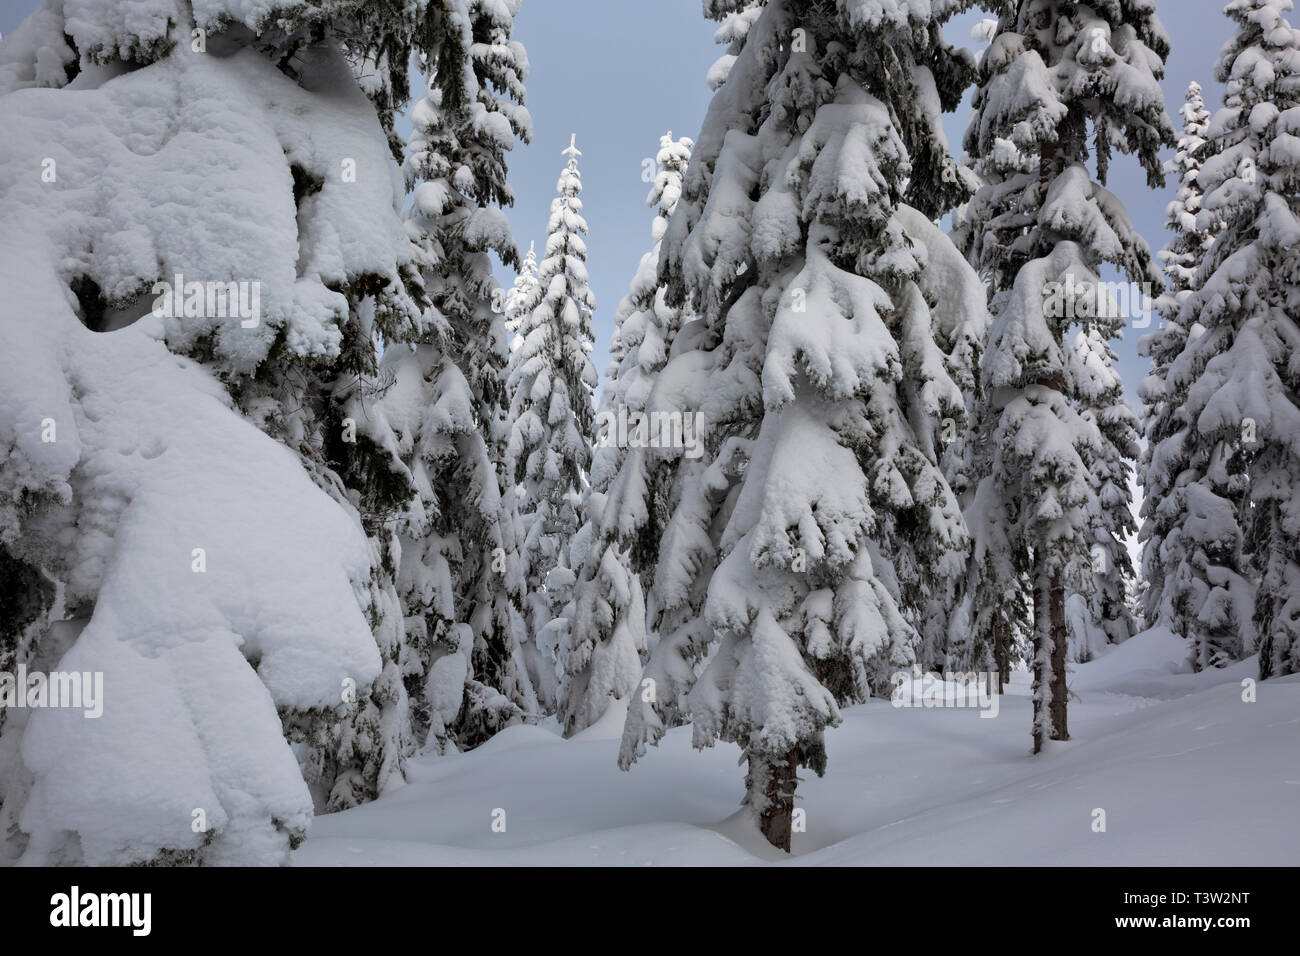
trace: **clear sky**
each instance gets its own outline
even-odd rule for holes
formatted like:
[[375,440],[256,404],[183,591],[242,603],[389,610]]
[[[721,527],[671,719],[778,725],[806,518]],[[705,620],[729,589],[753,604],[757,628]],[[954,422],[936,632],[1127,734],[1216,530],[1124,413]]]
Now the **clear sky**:
[[[643,203],[650,185],[642,180],[643,161],[654,156],[662,133],[696,137],[711,95],[704,78],[707,68],[722,51],[711,41],[715,24],[701,16],[701,0],[524,0],[515,31],[529,53],[528,104],[535,125],[532,144],[517,146],[510,159],[510,177],[518,200],[509,213],[516,240],[524,250],[532,240],[542,247],[547,216],[571,133],[576,133],[584,188],[585,215],[589,224],[589,269],[598,305],[595,317],[597,370],[604,372],[614,313],[641,256],[649,248],[651,212]],[[1186,84],[1194,78],[1203,86],[1208,107],[1219,106],[1220,87],[1211,77],[1218,51],[1233,27],[1222,14],[1223,0],[1157,0],[1157,10],[1173,41],[1164,88],[1167,106],[1176,124]],[[1172,177],[1163,193],[1148,191],[1141,170],[1132,158],[1119,156],[1112,165],[1109,186],[1125,201],[1138,229],[1155,251],[1165,245],[1164,208],[1174,192]],[[1122,373],[1132,402],[1147,366],[1134,350],[1141,330],[1131,329],[1118,348]],[[8,33],[37,5],[31,0],[0,0],[0,33]],[[984,14],[974,11],[950,23],[948,39],[961,45],[974,45],[968,31]],[[952,148],[958,152],[966,120],[964,108],[945,123]],[[500,281],[509,286],[514,274],[500,269]]]

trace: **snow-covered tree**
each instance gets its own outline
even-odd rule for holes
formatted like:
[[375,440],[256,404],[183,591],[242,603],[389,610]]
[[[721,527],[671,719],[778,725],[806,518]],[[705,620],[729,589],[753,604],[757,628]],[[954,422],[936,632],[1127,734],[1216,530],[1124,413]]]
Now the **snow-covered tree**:
[[0,534],[6,567],[6,604],[22,609],[5,649],[15,666],[103,673],[105,708],[98,721],[55,708],[7,719],[0,744],[5,856],[32,862],[281,862],[302,837],[314,809],[366,799],[399,778],[408,736],[405,694],[397,663],[403,635],[391,517],[410,493],[379,433],[367,432],[365,408],[380,388],[378,342],[408,339],[424,329],[425,298],[400,213],[402,187],[391,149],[387,100],[401,99],[410,52],[443,31],[443,20],[418,4],[260,5],[143,0],[136,4],[46,2],[0,46],[0,165],[8,184],[0,240],[4,260],[0,416]]
[[1095,483],[1090,519],[1091,577],[1083,591],[1066,597],[1085,615],[1067,615],[1072,646],[1071,660],[1086,661],[1095,658],[1104,644],[1121,643],[1137,632],[1136,622],[1126,600],[1135,575],[1126,540],[1137,529],[1130,486],[1133,463],[1139,453],[1137,417],[1124,398],[1123,384],[1115,367],[1116,356],[1108,338],[1121,334],[1119,309],[1107,309],[1108,316],[1096,317],[1078,332],[1066,355],[1067,379],[1082,417],[1096,427],[1100,442],[1099,449],[1084,448],[1084,462]]
[[523,303],[533,298],[538,285],[537,272],[537,262],[534,243],[530,242],[528,251],[524,257],[511,288],[506,296],[504,313],[506,328],[511,333],[515,333],[524,318]]
[[1180,438],[1187,427],[1185,382],[1169,377],[1170,367],[1188,344],[1188,329],[1181,324],[1181,306],[1196,286],[1196,274],[1221,226],[1217,222],[1201,227],[1196,223],[1203,203],[1199,172],[1211,146],[1207,138],[1210,120],[1199,83],[1191,82],[1186,91],[1176,155],[1166,166],[1166,172],[1178,176],[1177,197],[1167,205],[1165,225],[1172,237],[1159,255],[1164,267],[1166,291],[1156,302],[1162,325],[1139,340],[1139,351],[1151,358],[1151,373],[1138,390],[1144,403],[1144,431],[1146,442],[1138,468],[1144,490],[1140,538],[1143,542],[1143,616],[1148,625],[1162,623],[1186,637],[1189,623],[1178,609],[1187,605],[1175,601],[1176,587],[1166,586],[1168,565],[1169,577],[1177,577],[1181,554],[1165,553],[1165,541],[1187,513],[1177,479],[1187,465]]
[[[657,210],[651,226],[652,247],[641,259],[627,293],[616,310],[610,362],[597,416],[597,440],[584,510],[590,542],[575,588],[571,628],[565,663],[566,671],[562,718],[567,733],[573,733],[597,721],[615,699],[626,703],[639,682],[646,643],[646,614],[641,581],[630,554],[636,517],[654,505],[646,500],[646,472],[655,470],[652,462],[642,458],[627,467],[627,478],[621,478],[627,457],[640,449],[648,452],[677,437],[644,416],[649,393],[682,324],[682,309],[669,305],[657,273],[662,238],[679,199],[693,141],[673,138],[670,131],[662,137],[655,159],[656,174],[646,202]],[[610,489],[617,478],[620,483],[616,491]]]
[[[1225,85],[1223,108],[1216,114],[1207,135],[1218,147],[1197,173],[1204,194],[1196,225],[1204,230],[1220,220],[1225,224],[1197,270],[1198,287],[1182,303],[1179,322],[1189,330],[1187,345],[1171,367],[1170,378],[1186,392],[1186,427],[1179,439],[1186,466],[1176,482],[1187,503],[1178,541],[1167,535],[1162,551],[1182,557],[1178,586],[1200,666],[1213,666],[1252,652],[1254,636],[1245,618],[1255,583],[1253,618],[1262,678],[1300,671],[1298,608],[1300,600],[1300,446],[1300,413],[1294,399],[1300,380],[1297,278],[1300,274],[1300,148],[1300,34],[1284,16],[1292,7],[1290,0],[1233,0],[1224,10],[1238,27],[1216,62],[1215,77]],[[1253,574],[1242,575],[1241,554],[1249,555]]]
[[567,545],[580,526],[579,509],[590,463],[594,408],[593,395],[598,379],[590,356],[593,341],[592,315],[596,302],[588,284],[585,237],[587,225],[581,214],[581,180],[576,161],[581,154],[573,139],[563,153],[569,160],[557,183],[557,197],[552,201],[545,252],[538,270],[536,287],[517,304],[520,318],[508,373],[511,430],[505,458],[519,489],[518,505],[525,533],[521,548],[534,637],[530,667],[536,685],[549,707],[553,683],[544,672],[556,670],[555,656],[566,640],[565,630],[547,627],[553,621],[561,628],[561,612],[571,598],[574,573]]
[[[891,674],[912,665],[915,632],[902,611],[965,566],[966,535],[957,504],[936,459],[944,419],[964,425],[963,397],[934,332],[984,309],[977,276],[927,215],[903,202],[905,188],[920,188],[904,142],[925,124],[938,136],[939,109],[955,107],[949,72],[968,70],[969,62],[944,46],[929,6],[772,0],[764,6],[710,106],[687,173],[683,196],[664,237],[660,273],[670,305],[689,304],[695,317],[681,328],[647,399],[647,410],[702,423],[704,441],[694,448],[657,449],[658,457],[684,459],[660,494],[670,517],[659,539],[649,603],[661,634],[629,712],[619,761],[625,768],[660,738],[675,713],[690,716],[697,746],[734,740],[748,762],[746,803],[768,841],[788,850],[797,767],[825,770],[824,729],[839,722],[839,707],[891,689]],[[629,501],[639,490],[630,454],[615,484]],[[650,519],[651,509],[631,509],[634,536]],[[709,6],[714,16],[742,10],[744,2]]]
[[[1115,328],[1098,317],[1114,315],[1098,275],[1104,262],[1120,268],[1131,282],[1160,285],[1160,275],[1119,200],[1103,187],[1113,151],[1135,153],[1153,188],[1163,182],[1157,150],[1174,138],[1158,85],[1169,43],[1151,5],[1082,5],[1060,0],[1002,2],[996,32],[983,58],[965,148],[985,183],[966,209],[958,239],[989,282],[995,319],[982,363],[980,431],[989,436],[984,473],[969,522],[989,539],[976,542],[976,556],[1007,546],[1009,566],[996,576],[979,574],[973,606],[999,609],[985,618],[994,635],[977,643],[995,647],[1007,638],[1007,615],[1015,609],[1016,565],[1029,573],[1033,607],[1034,749],[1038,752],[1046,738],[1067,739],[1066,594],[1071,582],[1086,592],[1103,485],[1115,483],[1113,447],[1122,452],[1123,435],[1102,436],[1099,417],[1082,410],[1069,332],[1078,321],[1095,357]],[[1100,183],[1093,183],[1085,163],[1094,161]],[[1112,385],[1103,382],[1096,394],[1110,396]]]
[[512,39],[513,5],[473,2],[452,7],[442,45],[424,62],[431,89],[413,106],[405,169],[415,194],[407,222],[419,251],[424,287],[430,303],[425,332],[414,341],[389,344],[382,359],[385,379],[391,383],[372,416],[392,429],[399,457],[416,492],[401,522],[400,588],[406,614],[408,643],[402,665],[418,739],[430,750],[470,747],[537,708],[521,652],[523,582],[509,486],[503,495],[498,474],[505,412],[505,333],[502,316],[491,309],[500,292],[491,270],[490,251],[512,266],[519,257],[500,205],[512,202],[504,155],[517,137],[528,140],[532,123],[522,104],[527,63],[522,47]]

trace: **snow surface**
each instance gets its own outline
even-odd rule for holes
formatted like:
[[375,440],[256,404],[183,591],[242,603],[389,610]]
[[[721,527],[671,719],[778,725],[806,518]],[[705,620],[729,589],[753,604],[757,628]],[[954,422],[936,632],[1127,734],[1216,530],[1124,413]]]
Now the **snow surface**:
[[[791,863],[833,865],[1293,865],[1300,851],[1294,811],[1300,798],[1300,676],[1255,684],[1256,702],[1244,703],[1242,681],[1257,673],[1253,658],[1227,669],[1191,674],[1186,642],[1155,628],[1072,670],[1071,741],[1053,744],[1036,758],[1030,754],[1030,702],[1026,672],[1017,672],[994,720],[971,708],[896,708],[883,699],[844,709],[844,724],[826,732],[830,768],[822,779],[805,772],[798,791],[808,830],[794,835]],[[734,744],[692,753],[689,728],[675,728],[628,774],[614,767],[623,708],[614,707],[600,722],[566,742],[555,727],[513,726],[470,754],[412,760],[409,783],[362,807],[316,818],[308,839],[292,857],[298,865],[746,865],[787,859],[767,844],[737,806],[743,790]],[[1095,808],[1106,810],[1106,832],[1092,831]],[[491,828],[497,810],[506,812],[504,833]]]

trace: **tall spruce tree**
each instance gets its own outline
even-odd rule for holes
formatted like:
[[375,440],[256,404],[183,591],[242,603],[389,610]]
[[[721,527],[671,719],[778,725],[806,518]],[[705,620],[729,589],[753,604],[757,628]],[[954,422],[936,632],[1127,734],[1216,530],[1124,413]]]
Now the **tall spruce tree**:
[[[772,0],[764,6],[710,106],[687,173],[683,196],[664,237],[660,273],[672,305],[689,304],[697,318],[683,326],[653,387],[652,408],[704,416],[703,454],[679,467],[662,496],[672,513],[658,543],[650,603],[666,626],[645,673],[651,682],[633,699],[619,760],[626,767],[661,737],[672,714],[689,714],[697,747],[722,739],[738,743],[748,763],[746,803],[765,838],[788,851],[797,767],[825,770],[824,730],[840,721],[839,706],[889,691],[892,673],[912,665],[915,633],[900,608],[911,585],[957,573],[965,564],[966,535],[956,502],[936,458],[942,420],[964,423],[963,395],[935,338],[935,328],[958,325],[953,315],[984,304],[961,297],[978,279],[925,212],[905,204],[904,193],[928,194],[930,206],[954,191],[950,167],[937,162],[941,110],[954,108],[971,61],[942,44],[939,19],[926,9],[861,2],[828,6],[808,0]],[[715,2],[707,10],[720,17],[747,4]]]
[[[1071,581],[1085,591],[1101,481],[1089,465],[1110,460],[1096,417],[1079,413],[1079,394],[1070,380],[1069,331],[1075,320],[1104,342],[1114,330],[1096,319],[1110,313],[1098,279],[1104,262],[1120,268],[1131,282],[1160,285],[1160,275],[1119,200],[1103,187],[1113,151],[1135,153],[1153,188],[1164,181],[1157,150],[1174,139],[1158,84],[1170,44],[1150,5],[1090,7],[1062,0],[1010,0],[1000,5],[997,30],[983,58],[965,145],[985,183],[968,208],[960,241],[990,283],[995,320],[982,364],[981,428],[991,439],[976,514],[967,518],[990,536],[976,554],[1008,542],[1013,563],[1028,569],[1033,606],[1034,752],[1048,739],[1068,739],[1066,668],[1067,639],[1066,592]],[[1006,592],[1016,578],[983,576],[974,603],[1000,609],[988,618],[994,648],[1007,640],[1006,618],[1018,605]],[[1092,182],[1085,163],[1093,160],[1101,184]]]
[[641,259],[627,293],[616,310],[610,362],[598,412],[598,433],[589,488],[584,506],[590,544],[576,583],[566,673],[563,720],[567,733],[577,732],[599,719],[614,699],[629,702],[639,683],[646,644],[646,612],[641,578],[630,553],[639,515],[645,513],[646,470],[654,470],[657,459],[643,459],[623,470],[629,454],[650,454],[702,436],[687,433],[681,416],[659,418],[648,405],[658,372],[663,368],[683,319],[682,310],[668,304],[657,273],[662,239],[678,202],[693,143],[689,138],[674,139],[670,131],[662,137],[655,159],[655,175],[646,203],[657,210],[651,226],[652,247]]
[[552,200],[545,251],[532,292],[519,302],[518,343],[511,354],[508,378],[511,429],[506,456],[519,490],[519,510],[525,533],[521,549],[534,638],[533,679],[548,706],[555,706],[556,677],[562,673],[568,626],[562,611],[571,598],[574,573],[569,544],[580,526],[579,510],[590,464],[594,390],[598,380],[592,360],[592,313],[597,302],[588,285],[585,237],[576,136],[562,153],[569,159],[557,182],[557,197]]
[[1184,638],[1189,634],[1185,602],[1176,600],[1178,589],[1173,582],[1186,574],[1177,568],[1184,554],[1176,545],[1183,516],[1187,515],[1185,494],[1177,481],[1188,465],[1181,438],[1186,432],[1186,381],[1169,375],[1172,365],[1187,345],[1189,329],[1181,324],[1181,307],[1197,285],[1197,272],[1222,225],[1216,221],[1202,228],[1197,224],[1204,196],[1198,172],[1213,146],[1207,139],[1210,120],[1199,83],[1191,82],[1186,91],[1176,155],[1167,165],[1166,172],[1179,177],[1176,198],[1167,205],[1165,226],[1172,236],[1159,255],[1164,267],[1166,291],[1156,302],[1162,325],[1139,340],[1139,352],[1151,358],[1151,372],[1138,391],[1144,403],[1144,432],[1146,441],[1138,468],[1144,491],[1141,532],[1143,581],[1142,612],[1147,626],[1163,624]]
[[[1186,428],[1180,439],[1187,464],[1178,481],[1187,499],[1180,540],[1161,549],[1185,553],[1185,611],[1202,666],[1222,664],[1253,650],[1251,629],[1244,618],[1254,584],[1253,629],[1257,636],[1261,679],[1300,671],[1297,608],[1300,592],[1300,527],[1297,517],[1299,415],[1294,398],[1298,384],[1297,276],[1300,268],[1300,195],[1300,152],[1295,145],[1300,126],[1300,33],[1286,19],[1291,0],[1235,0],[1224,9],[1238,28],[1221,53],[1214,74],[1225,85],[1224,106],[1215,116],[1207,136],[1218,146],[1197,174],[1204,195],[1196,226],[1209,229],[1218,219],[1225,224],[1196,273],[1200,286],[1181,304],[1181,324],[1199,323],[1205,330],[1189,340],[1169,373],[1180,383],[1186,382]],[[1244,576],[1241,555],[1250,556]]]
[[431,89],[413,106],[405,170],[415,194],[407,222],[420,253],[424,290],[430,301],[425,332],[414,341],[389,344],[382,361],[389,385],[377,410],[390,428],[415,493],[401,523],[400,585],[409,641],[402,664],[419,742],[435,751],[475,746],[504,726],[538,710],[521,651],[523,580],[508,486],[503,493],[498,472],[505,407],[505,333],[502,317],[491,308],[500,295],[488,255],[494,251],[506,265],[518,265],[518,254],[500,206],[512,203],[504,156],[516,138],[529,139],[532,125],[523,103],[527,60],[521,45],[511,39],[514,9],[508,4],[449,4],[449,26],[435,55],[424,61]]
[[[1137,530],[1130,487],[1134,461],[1140,453],[1137,417],[1123,396],[1123,384],[1115,367],[1117,358],[1108,338],[1122,334],[1123,314],[1114,299],[1103,299],[1098,303],[1105,311],[1079,331],[1066,355],[1067,378],[1082,418],[1096,427],[1100,443],[1098,449],[1084,449],[1084,462],[1095,483],[1089,526],[1091,574],[1085,577],[1083,588],[1066,597],[1073,613],[1067,613],[1072,661],[1093,660],[1106,644],[1122,643],[1136,632],[1136,623],[1127,601],[1134,582],[1134,571],[1127,544],[1128,537]],[[1141,303],[1129,302],[1130,307],[1145,308]]]
[[530,242],[528,251],[524,256],[513,283],[505,299],[505,322],[508,332],[515,333],[524,317],[523,304],[531,298],[538,284],[537,273],[537,262],[534,243]]

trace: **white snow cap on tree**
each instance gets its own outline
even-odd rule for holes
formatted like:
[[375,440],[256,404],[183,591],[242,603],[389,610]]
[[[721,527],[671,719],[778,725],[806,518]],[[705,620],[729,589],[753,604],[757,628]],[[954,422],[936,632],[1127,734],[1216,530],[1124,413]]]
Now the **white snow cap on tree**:
[[706,75],[706,80],[711,90],[716,91],[724,84],[738,54],[743,47],[746,35],[761,12],[766,0],[746,0],[738,6],[729,0],[704,0],[704,15],[721,21],[713,36],[715,43],[728,45],[728,50],[711,65]]

